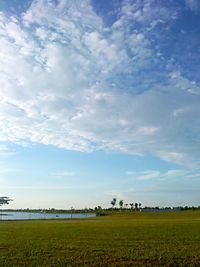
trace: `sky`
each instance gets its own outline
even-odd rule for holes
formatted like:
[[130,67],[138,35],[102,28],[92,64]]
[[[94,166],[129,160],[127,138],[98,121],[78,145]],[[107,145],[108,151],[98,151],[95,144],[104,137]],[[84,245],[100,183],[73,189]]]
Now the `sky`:
[[110,202],[114,197],[127,203],[141,202],[143,206],[159,206],[200,205],[200,34],[200,0],[194,0],[72,0],[0,0],[0,196],[10,196],[14,201],[8,207],[13,208],[85,208],[98,206],[111,207]]

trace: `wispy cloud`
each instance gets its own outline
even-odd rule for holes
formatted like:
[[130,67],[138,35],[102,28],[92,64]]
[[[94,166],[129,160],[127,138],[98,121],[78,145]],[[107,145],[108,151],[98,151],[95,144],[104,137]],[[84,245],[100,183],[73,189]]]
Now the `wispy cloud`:
[[190,10],[195,12],[196,13],[200,12],[200,2],[197,0],[185,0],[186,8],[187,6]]
[[1,152],[5,152],[9,151],[9,149],[6,145],[0,145],[0,154]]
[[134,179],[139,180],[163,180],[161,181],[166,180],[166,181],[172,179],[172,180],[177,178],[180,179],[184,178],[189,179],[193,178],[200,177],[200,171],[195,170],[195,171],[184,169],[171,169],[171,170],[160,172],[162,171],[156,170],[141,171],[137,172],[131,171],[127,171],[126,174],[127,175]]
[[0,157],[9,157],[15,155],[17,152],[12,149],[8,146],[3,144],[0,144]]
[[75,173],[70,171],[65,171],[63,172],[56,172],[51,174],[51,175],[61,177],[70,177],[75,176]]
[[21,185],[15,186],[17,185],[1,185],[1,188],[4,189],[12,189],[27,190],[31,190],[29,191],[36,190],[45,190],[43,191],[50,190],[58,190],[75,189],[88,189],[88,186],[80,185],[81,186],[76,185],[78,186],[62,186],[64,185],[58,186],[43,186],[45,185],[41,186],[33,186]]
[[5,168],[0,166],[0,174],[9,173],[13,173],[20,172],[20,169],[12,168]]

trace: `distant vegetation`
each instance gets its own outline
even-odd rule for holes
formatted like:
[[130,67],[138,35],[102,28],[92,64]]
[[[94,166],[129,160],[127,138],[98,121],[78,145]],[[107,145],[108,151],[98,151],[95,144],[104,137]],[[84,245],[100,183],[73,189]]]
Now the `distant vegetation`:
[[[146,212],[161,211],[174,211],[195,210],[200,210],[200,206],[180,206],[174,207],[144,206],[143,208],[141,203],[133,203],[135,202],[129,203],[124,203],[124,200],[121,200],[117,201],[117,198],[114,198],[110,201],[111,207],[105,208],[103,208],[99,205],[93,208],[76,209],[72,207],[69,209],[57,209],[53,208],[45,209],[28,209],[30,208],[24,209],[5,209],[8,211],[16,211],[35,212],[56,213],[95,213],[98,215],[102,215],[109,214],[109,212],[113,211],[115,212],[120,211],[142,211]],[[13,200],[6,196],[2,196],[4,197],[0,197],[0,206],[7,204],[9,204]]]

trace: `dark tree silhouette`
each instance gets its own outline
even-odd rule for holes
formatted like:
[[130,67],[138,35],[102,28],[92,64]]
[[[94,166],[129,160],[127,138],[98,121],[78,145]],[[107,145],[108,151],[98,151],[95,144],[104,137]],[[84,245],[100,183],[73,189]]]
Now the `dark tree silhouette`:
[[0,206],[4,205],[5,204],[9,204],[10,200],[11,201],[13,200],[8,197],[4,196],[2,197],[0,197]]
[[110,202],[112,206],[113,209],[116,204],[117,199],[116,198],[112,198],[114,199]]
[[123,200],[120,200],[119,203],[120,209],[124,208],[123,207]]

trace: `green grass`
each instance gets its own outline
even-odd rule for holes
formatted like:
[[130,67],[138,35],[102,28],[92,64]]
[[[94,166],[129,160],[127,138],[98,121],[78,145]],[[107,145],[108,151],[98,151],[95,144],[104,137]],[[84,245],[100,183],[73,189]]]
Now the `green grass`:
[[111,266],[200,266],[200,212],[197,211],[189,212],[165,213],[121,213],[90,219],[74,220],[14,221],[4,222],[0,220],[0,266],[37,266],[35,267],[44,266],[104,266],[102,267]]

